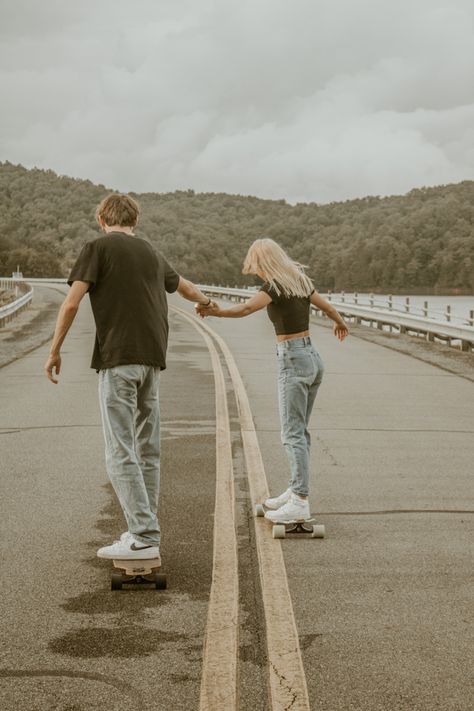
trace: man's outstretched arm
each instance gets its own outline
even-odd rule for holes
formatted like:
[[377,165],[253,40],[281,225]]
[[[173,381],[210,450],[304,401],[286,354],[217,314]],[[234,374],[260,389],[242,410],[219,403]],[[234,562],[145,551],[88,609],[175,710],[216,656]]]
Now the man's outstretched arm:
[[61,364],[60,348],[73,322],[79,307],[80,302],[90,286],[89,282],[78,281],[74,281],[59,311],[56,323],[55,331],[52,342],[49,356],[44,367],[45,372],[49,380],[55,384],[59,381],[53,377],[53,368],[55,371],[55,375],[59,376]]
[[190,301],[198,302],[201,306],[210,306],[211,300],[200,291],[196,285],[180,276],[177,291],[182,297]]

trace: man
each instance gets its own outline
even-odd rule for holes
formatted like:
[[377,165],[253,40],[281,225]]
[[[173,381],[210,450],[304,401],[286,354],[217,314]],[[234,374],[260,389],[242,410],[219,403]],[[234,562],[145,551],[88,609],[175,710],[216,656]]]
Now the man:
[[196,286],[179,275],[146,239],[135,236],[133,230],[138,221],[139,207],[130,196],[112,193],[102,201],[96,212],[96,218],[105,235],[86,243],[71,271],[68,282],[71,288],[60,309],[50,352],[45,368],[48,379],[57,385],[61,364],[60,349],[85,293],[89,292],[96,328],[96,336],[91,365],[99,375],[99,399],[105,443],[106,469],[124,513],[128,528],[118,541],[97,550],[98,557],[119,559],[152,558],[159,556],[160,529],[157,517],[160,471],[159,417],[158,383],[160,370],[165,369],[168,330],[166,293],[178,292],[182,297],[206,307],[212,303]]

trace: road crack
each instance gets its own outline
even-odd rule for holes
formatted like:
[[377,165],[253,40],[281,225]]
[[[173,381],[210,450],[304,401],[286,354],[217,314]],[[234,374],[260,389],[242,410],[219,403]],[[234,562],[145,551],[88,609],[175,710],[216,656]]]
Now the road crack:
[[280,686],[284,689],[286,693],[292,697],[288,704],[284,706],[284,711],[289,711],[294,705],[297,699],[297,694],[292,690],[289,682],[284,675],[280,673],[273,662],[270,662],[270,665],[274,673],[278,679]]

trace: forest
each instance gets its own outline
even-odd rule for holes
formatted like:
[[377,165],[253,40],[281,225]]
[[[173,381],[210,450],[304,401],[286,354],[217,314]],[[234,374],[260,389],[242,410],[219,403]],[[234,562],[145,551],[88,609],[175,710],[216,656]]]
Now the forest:
[[[163,253],[180,274],[196,282],[231,286],[256,284],[259,280],[241,275],[242,264],[248,247],[254,239],[265,236],[275,239],[297,260],[305,265],[318,290],[395,293],[474,294],[474,180],[455,184],[415,189],[402,196],[374,196],[326,204],[308,203],[289,204],[284,200],[267,200],[249,196],[220,193],[195,193],[192,189],[170,193],[129,193],[140,203],[141,213],[136,235],[144,236]],[[58,175],[51,170],[29,169],[7,162],[0,162],[0,276],[10,276],[18,264],[26,277],[66,277],[83,244],[101,234],[94,217],[96,205],[113,189],[84,180]]]

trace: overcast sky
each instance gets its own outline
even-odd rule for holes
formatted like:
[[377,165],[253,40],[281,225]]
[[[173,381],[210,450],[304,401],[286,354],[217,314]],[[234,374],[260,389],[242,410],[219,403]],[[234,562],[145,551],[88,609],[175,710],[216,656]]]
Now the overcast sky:
[[414,187],[474,179],[474,0],[127,0],[0,0],[0,85],[2,104],[0,115],[0,160],[52,169],[60,173],[89,179],[123,191],[169,191],[187,189],[247,194],[298,201],[326,202],[367,195],[402,194]]

